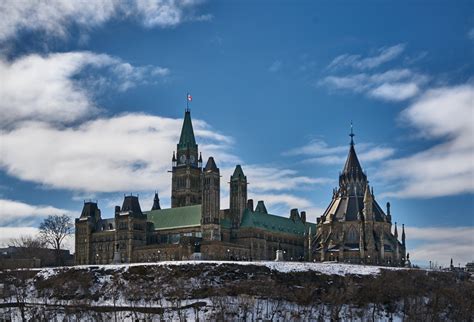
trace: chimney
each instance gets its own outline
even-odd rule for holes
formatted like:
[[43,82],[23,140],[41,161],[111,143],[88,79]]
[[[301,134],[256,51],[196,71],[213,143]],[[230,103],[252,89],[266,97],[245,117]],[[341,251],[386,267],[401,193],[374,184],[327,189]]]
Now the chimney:
[[253,212],[254,210],[254,204],[253,199],[248,199],[247,202],[247,209],[248,209]]
[[290,220],[291,218],[294,222],[299,216],[299,213],[297,208],[294,208],[290,210]]
[[300,217],[301,215],[301,219],[303,223],[306,223],[306,212],[304,211],[302,211]]

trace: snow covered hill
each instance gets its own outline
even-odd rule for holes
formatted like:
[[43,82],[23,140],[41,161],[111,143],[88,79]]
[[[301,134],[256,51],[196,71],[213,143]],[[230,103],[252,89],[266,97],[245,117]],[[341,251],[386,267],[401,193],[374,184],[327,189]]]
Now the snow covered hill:
[[12,320],[33,319],[47,320],[53,317],[71,320],[109,319],[126,320],[144,319],[155,320],[270,320],[275,321],[333,319],[421,319],[437,317],[447,320],[459,321],[472,319],[473,283],[466,278],[453,274],[409,269],[329,263],[263,262],[189,261],[111,265],[97,265],[9,271],[0,272],[0,284],[4,284],[0,305],[0,319]]

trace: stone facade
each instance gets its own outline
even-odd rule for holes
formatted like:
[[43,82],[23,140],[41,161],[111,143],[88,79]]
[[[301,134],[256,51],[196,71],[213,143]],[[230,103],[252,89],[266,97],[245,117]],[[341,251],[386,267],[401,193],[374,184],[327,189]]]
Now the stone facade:
[[275,260],[276,250],[281,249],[288,260],[304,260],[308,255],[308,233],[311,227],[315,232],[316,228],[314,223],[306,222],[306,216],[303,211],[300,215],[297,209],[293,209],[289,218],[277,216],[268,213],[263,201],[259,201],[254,209],[253,200],[247,200],[247,179],[241,166],[237,165],[229,181],[230,199],[229,209],[221,209],[220,200],[220,171],[213,157],[209,157],[206,165],[202,167],[202,158],[195,140],[190,112],[186,110],[179,142],[176,150],[172,155],[171,208],[161,209],[159,196],[155,193],[152,209],[148,211],[142,211],[137,196],[125,196],[122,206],[116,206],[114,218],[104,219],[96,202],[85,202],[81,215],[76,221],[76,249],[75,260],[76,264],[107,264],[115,261],[126,262],[140,262],[191,259],[195,258],[221,260]]
[[311,241],[311,256],[313,261],[331,261],[398,266],[403,266],[407,262],[404,226],[402,230],[402,242],[398,241],[398,233],[396,223],[392,234],[392,218],[390,210],[390,203],[387,203],[387,209],[386,214],[377,202],[373,191],[370,187],[366,175],[363,171],[356,154],[353,140],[353,136],[351,132],[351,142],[348,157],[339,178],[339,187],[334,189],[332,200],[324,213],[317,221],[317,233]]
[[352,140],[348,159],[340,180],[340,187],[334,191],[330,206],[316,224],[306,221],[306,212],[292,209],[288,217],[277,216],[268,213],[263,201],[259,201],[254,208],[253,200],[247,198],[247,179],[241,166],[237,165],[229,181],[229,208],[221,209],[220,200],[221,178],[219,169],[213,157],[209,157],[206,165],[202,167],[202,158],[195,140],[190,112],[187,108],[177,149],[172,155],[171,208],[161,209],[159,195],[155,193],[152,210],[142,212],[137,195],[125,196],[122,206],[116,206],[114,218],[104,219],[96,202],[85,202],[81,215],[76,221],[76,264],[101,264],[193,259],[232,260],[274,260],[278,249],[286,260],[329,261],[333,260],[391,265],[402,265],[405,258],[404,231],[401,244],[397,239],[397,233],[391,234],[391,218],[389,209],[386,215],[378,205],[357,159]]

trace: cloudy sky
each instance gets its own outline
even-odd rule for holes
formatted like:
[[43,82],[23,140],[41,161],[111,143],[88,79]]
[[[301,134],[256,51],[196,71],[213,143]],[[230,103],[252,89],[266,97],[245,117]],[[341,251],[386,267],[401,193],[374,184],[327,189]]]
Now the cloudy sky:
[[[171,156],[179,136],[187,90],[193,95],[192,114],[197,139],[204,157],[214,156],[226,182],[235,164],[240,163],[249,179],[250,198],[264,200],[273,213],[288,217],[290,207],[306,211],[312,220],[321,215],[328,204],[348,150],[350,121],[354,123],[356,149],[382,207],[390,200],[394,222],[405,223],[410,257],[420,265],[431,260],[443,265],[473,260],[474,232],[474,66],[474,10],[472,1],[392,2],[357,4],[350,2],[261,2],[185,0],[111,1],[5,1],[0,3],[0,243],[20,234],[33,234],[40,221],[49,214],[65,213],[77,218],[84,199],[98,199],[104,218],[113,216],[113,206],[121,203],[124,193],[139,194],[143,209],[151,207],[154,190],[159,191],[163,206],[169,206]],[[222,193],[223,208],[229,203],[226,184]]]

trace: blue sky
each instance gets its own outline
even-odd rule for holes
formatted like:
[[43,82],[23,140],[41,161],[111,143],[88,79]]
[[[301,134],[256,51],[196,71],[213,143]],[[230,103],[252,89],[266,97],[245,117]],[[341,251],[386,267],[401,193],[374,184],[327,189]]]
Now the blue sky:
[[[158,189],[164,206],[169,205],[170,159],[179,134],[187,90],[194,96],[191,108],[197,139],[204,157],[214,156],[225,178],[239,162],[249,178],[250,197],[264,200],[271,211],[286,217],[293,206],[307,211],[309,218],[319,217],[329,201],[348,150],[350,121],[354,123],[356,149],[381,205],[391,201],[394,220],[407,226],[407,238],[412,258],[420,264],[432,260],[446,266],[451,258],[461,263],[472,260],[474,197],[474,107],[473,63],[474,30],[473,5],[470,1],[401,2],[395,1],[356,3],[351,2],[185,1],[115,2],[106,0],[79,4],[63,1],[50,1],[36,4],[6,0],[0,4],[0,234],[3,241],[20,233],[31,234],[46,214],[64,212],[77,217],[84,198],[98,199],[104,217],[112,216],[114,204],[120,204],[124,193],[139,193],[143,209],[151,205],[153,192]],[[222,192],[222,208],[228,204],[226,186]]]

